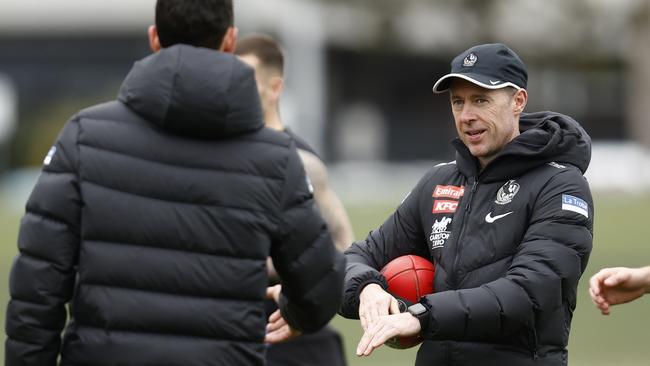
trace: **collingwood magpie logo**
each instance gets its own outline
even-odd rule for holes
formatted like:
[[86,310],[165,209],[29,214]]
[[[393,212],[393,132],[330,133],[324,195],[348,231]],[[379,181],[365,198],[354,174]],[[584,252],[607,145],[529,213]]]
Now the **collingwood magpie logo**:
[[503,205],[510,203],[516,195],[520,189],[520,185],[514,180],[510,180],[503,185],[499,190],[496,197],[495,203]]
[[470,53],[464,60],[463,62],[463,66],[466,67],[472,67],[477,62],[478,58],[474,53]]

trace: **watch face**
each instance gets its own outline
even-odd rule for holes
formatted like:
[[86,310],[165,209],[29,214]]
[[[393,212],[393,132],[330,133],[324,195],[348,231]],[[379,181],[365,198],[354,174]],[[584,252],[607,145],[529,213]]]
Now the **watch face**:
[[415,316],[418,316],[423,314],[427,312],[427,308],[423,305],[420,303],[416,303],[408,308],[409,313],[410,313]]

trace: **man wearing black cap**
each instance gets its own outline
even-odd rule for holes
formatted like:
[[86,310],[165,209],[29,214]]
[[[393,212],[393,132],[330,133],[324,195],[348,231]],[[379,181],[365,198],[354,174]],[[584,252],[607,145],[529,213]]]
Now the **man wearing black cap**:
[[[591,140],[579,124],[569,117],[553,112],[522,113],[527,101],[527,73],[524,64],[512,50],[500,43],[474,46],[459,55],[451,62],[451,73],[439,79],[432,88],[436,94],[449,91],[451,106],[459,138],[455,139],[456,161],[433,167],[417,184],[395,212],[363,241],[355,243],[345,254],[348,260],[342,315],[360,319],[365,332],[357,347],[357,355],[366,356],[392,337],[420,335],[424,340],[417,356],[416,365],[567,365],[567,346],[578,281],[586,267],[592,244],[593,224],[593,203],[588,185],[583,176],[590,161]],[[393,258],[412,253],[427,258],[436,264],[435,293],[423,297],[401,314],[396,299],[386,292],[387,283],[378,271]]]

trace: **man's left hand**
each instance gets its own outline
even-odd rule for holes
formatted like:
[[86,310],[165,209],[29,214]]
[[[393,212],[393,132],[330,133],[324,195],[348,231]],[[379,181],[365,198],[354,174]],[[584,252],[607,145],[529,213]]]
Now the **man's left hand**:
[[266,343],[274,344],[283,342],[298,336],[302,333],[292,328],[281,315],[279,308],[269,317],[269,321],[266,328],[266,333],[264,341]]
[[397,336],[412,336],[418,334],[421,330],[420,321],[408,312],[406,313],[401,313],[381,316],[366,330],[359,343],[356,352],[357,356],[367,356],[371,354],[373,350],[381,346],[388,340]]
[[[290,326],[282,316],[280,310],[278,309],[269,317],[264,342],[273,344],[283,342],[302,334]],[[281,285],[276,285],[267,288],[267,298],[272,299],[278,304],[281,290]]]

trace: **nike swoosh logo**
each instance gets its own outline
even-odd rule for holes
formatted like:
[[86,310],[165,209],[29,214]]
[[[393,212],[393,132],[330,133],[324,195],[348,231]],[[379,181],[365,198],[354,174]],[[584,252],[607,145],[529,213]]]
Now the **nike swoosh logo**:
[[496,85],[502,82],[498,80],[497,81],[489,80],[489,81],[492,85]]
[[504,214],[499,215],[495,216],[491,216],[492,213],[491,212],[486,215],[485,220],[488,223],[492,223],[496,221],[513,213],[513,211],[511,211]]

